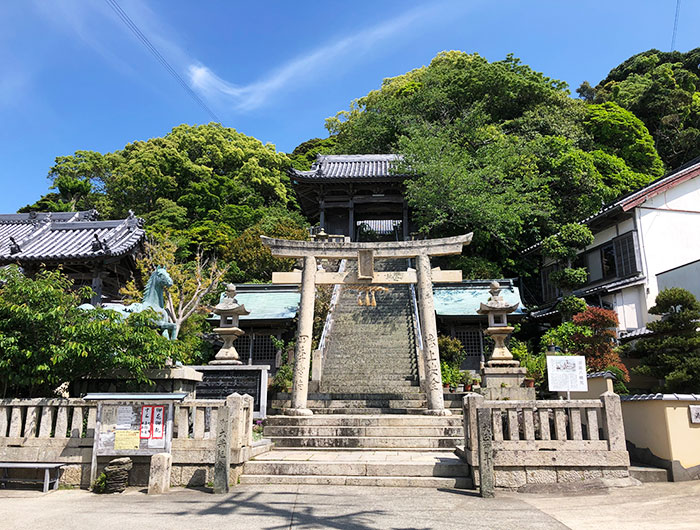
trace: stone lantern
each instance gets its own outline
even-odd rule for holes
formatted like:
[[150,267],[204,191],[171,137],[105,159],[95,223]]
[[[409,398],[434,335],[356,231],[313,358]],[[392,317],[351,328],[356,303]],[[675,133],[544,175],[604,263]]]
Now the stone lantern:
[[520,362],[514,359],[505,342],[514,329],[507,321],[507,315],[516,310],[519,304],[508,304],[501,295],[501,288],[498,282],[493,281],[490,286],[490,299],[485,303],[481,303],[478,313],[488,317],[488,327],[485,334],[493,338],[495,344],[491,358],[483,369],[482,392],[487,399],[534,399],[534,389],[524,387],[524,380],[528,370],[520,366]]
[[243,363],[239,360],[239,355],[232,343],[245,332],[238,327],[240,316],[251,314],[243,305],[239,304],[235,298],[236,292],[235,284],[228,284],[224,295],[219,302],[214,308],[213,312],[221,317],[219,326],[213,330],[216,333],[223,339],[223,345],[213,360],[208,364],[230,364],[239,365]]

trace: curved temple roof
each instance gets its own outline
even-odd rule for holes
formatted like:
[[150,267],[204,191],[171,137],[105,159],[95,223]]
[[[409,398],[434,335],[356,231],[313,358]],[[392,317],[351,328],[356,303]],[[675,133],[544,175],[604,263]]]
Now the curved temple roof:
[[62,261],[76,259],[102,258],[106,256],[121,256],[133,250],[145,237],[142,220],[132,214],[124,220],[97,221],[97,212],[95,210],[79,212],[12,214],[0,215],[0,263],[9,263],[35,261]]

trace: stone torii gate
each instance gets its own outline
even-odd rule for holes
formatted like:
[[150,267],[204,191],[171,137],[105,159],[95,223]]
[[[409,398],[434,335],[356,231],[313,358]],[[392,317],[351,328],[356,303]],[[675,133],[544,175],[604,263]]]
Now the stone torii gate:
[[[463,247],[471,242],[472,233],[459,236],[428,240],[377,243],[320,240],[304,241],[277,239],[261,236],[263,244],[271,250],[273,256],[288,258],[303,258],[303,271],[273,273],[273,283],[301,284],[301,291],[291,408],[284,411],[288,415],[312,415],[312,411],[307,408],[308,384],[311,354],[311,342],[315,296],[315,285],[339,284],[357,286],[369,286],[381,284],[417,284],[420,319],[422,327],[425,374],[425,387],[428,405],[427,415],[449,415],[451,411],[445,410],[442,385],[432,284],[440,282],[459,282],[462,278],[462,271],[442,271],[438,269],[431,270],[430,256],[461,254]],[[416,258],[416,270],[396,271],[374,271],[374,259]],[[317,259],[358,259],[358,271],[328,272],[317,269]]]

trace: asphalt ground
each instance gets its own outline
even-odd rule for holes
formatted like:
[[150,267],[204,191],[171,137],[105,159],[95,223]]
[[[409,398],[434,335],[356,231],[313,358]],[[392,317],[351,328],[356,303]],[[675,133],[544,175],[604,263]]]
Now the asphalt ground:
[[61,490],[45,494],[31,490],[0,489],[0,529],[141,530],[218,529],[273,530],[310,529],[364,530],[375,529],[416,530],[437,529],[597,529],[700,529],[700,482],[682,483],[653,483],[631,488],[592,491],[584,494],[555,496],[498,492],[494,499],[481,499],[473,491],[418,488],[392,488],[345,486],[239,486],[226,495],[215,495],[206,490],[176,489],[165,495],[148,496],[143,489],[131,488],[122,494],[96,495],[83,490]]

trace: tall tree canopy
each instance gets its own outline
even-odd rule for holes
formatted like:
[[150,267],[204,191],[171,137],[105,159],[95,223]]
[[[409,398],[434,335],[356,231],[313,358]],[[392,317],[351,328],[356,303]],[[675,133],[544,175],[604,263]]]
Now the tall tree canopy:
[[383,81],[382,87],[353,102],[350,108],[327,120],[327,128],[336,142],[335,153],[363,153],[396,152],[404,154],[406,166],[417,176],[407,183],[406,195],[420,229],[429,234],[475,231],[475,239],[461,263],[467,275],[521,274],[525,271],[513,256],[526,246],[554,232],[563,224],[573,222],[596,211],[602,204],[663,174],[663,166],[647,128],[634,114],[612,102],[592,105],[570,97],[566,84],[535,71],[510,54],[504,60],[490,63],[479,55],[453,51],[439,53],[429,65]]
[[49,178],[55,190],[24,210],[71,210],[97,208],[104,217],[119,217],[127,215],[130,209],[145,218],[147,229],[153,234],[168,235],[178,244],[180,259],[193,258],[199,248],[206,253],[216,253],[232,265],[231,272],[237,281],[266,279],[235,265],[239,253],[245,261],[248,254],[245,245],[232,245],[253,227],[271,224],[265,220],[271,218],[286,228],[286,232],[278,228],[273,235],[303,236],[306,222],[298,213],[287,173],[291,159],[271,146],[222,125],[212,123],[198,126],[180,125],[163,137],[130,143],[121,150],[106,154],[78,150],[74,155],[57,157],[55,165],[49,170]]
[[631,111],[642,120],[651,133],[656,143],[656,147],[664,162],[672,168],[700,155],[700,47],[685,53],[676,51],[664,52],[654,49],[634,55],[616,67],[594,89],[586,82],[576,91],[585,99],[599,103],[612,101]]

